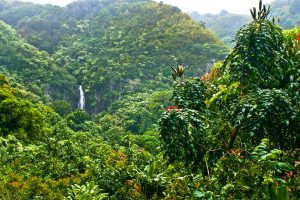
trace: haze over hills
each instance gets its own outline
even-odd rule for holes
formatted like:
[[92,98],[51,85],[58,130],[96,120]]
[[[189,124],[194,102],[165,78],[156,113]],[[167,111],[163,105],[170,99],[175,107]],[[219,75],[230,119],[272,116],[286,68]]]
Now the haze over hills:
[[[199,22],[204,22],[205,26],[209,29],[216,33],[219,38],[228,46],[233,47],[234,43],[232,42],[236,33],[244,24],[249,22],[252,19],[250,15],[250,10],[248,15],[234,14],[230,13],[225,10],[218,14],[200,14],[197,12],[191,12],[190,16],[195,20]],[[279,25],[284,29],[290,29],[300,25],[300,0],[275,0],[270,4],[271,8],[270,18],[274,17],[276,22],[279,16],[280,17],[280,21]]]
[[219,38],[227,45],[231,47],[233,47],[234,43],[232,42],[236,33],[244,24],[248,23],[251,19],[252,18],[248,15],[234,14],[229,13],[225,10],[224,10],[219,14],[200,14],[196,12],[192,12],[190,15],[193,19],[199,22],[204,23],[205,27],[211,30],[216,33]]
[[270,17],[274,17],[276,20],[278,16],[279,18],[280,16],[280,21],[279,25],[284,29],[291,29],[296,27],[300,25],[300,0],[275,0],[271,5],[271,9],[272,9]]
[[[220,12],[222,10],[227,10],[231,13],[240,14],[248,14],[249,9],[257,4],[257,0],[241,0],[241,3],[237,4],[235,0],[225,0],[227,1],[219,0],[208,1],[206,0],[184,0],[186,1],[178,0],[162,0],[161,2],[165,4],[169,4],[176,7],[180,8],[183,12],[185,12],[189,13],[193,11],[197,11],[202,14],[208,13],[212,13],[216,14]],[[37,3],[44,4],[51,4],[55,5],[64,6],[73,2],[77,0],[19,0],[21,1]],[[264,3],[270,3],[275,0],[264,0]],[[153,1],[160,2],[160,0],[159,0],[155,0]]]

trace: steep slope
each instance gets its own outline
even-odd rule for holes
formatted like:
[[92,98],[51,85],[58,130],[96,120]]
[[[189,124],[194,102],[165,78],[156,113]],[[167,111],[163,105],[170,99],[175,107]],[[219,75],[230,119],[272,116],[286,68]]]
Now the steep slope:
[[189,68],[189,75],[195,76],[199,76],[205,72],[206,64],[211,62],[212,59],[218,60],[224,57],[226,49],[216,36],[199,24],[194,22],[188,15],[182,13],[178,8],[152,2],[140,1],[116,1],[100,11],[95,18],[79,21],[75,27],[68,27],[70,31],[70,35],[62,42],[63,46],[57,51],[54,57],[62,67],[67,68],[83,85],[86,95],[87,109],[92,112],[96,112],[107,109],[111,102],[122,97],[132,91],[125,88],[131,88],[132,84],[137,83],[140,91],[148,84],[147,80],[155,80],[160,73],[165,77],[170,75],[170,68],[182,64]]
[[[0,54],[1,70],[6,71],[11,76],[15,76],[18,78],[14,81],[25,84],[29,84],[32,86],[38,84],[41,89],[45,91],[46,87],[46,83],[50,81],[51,79],[53,68],[52,60],[50,58],[45,52],[41,52],[18,37],[17,33],[10,27],[4,23],[5,22],[0,21],[0,35],[1,41]],[[43,81],[45,84],[41,84]]]
[[53,59],[49,56],[47,52],[40,51],[29,44],[23,39],[8,25],[1,21],[0,22],[0,72],[10,77],[14,86],[24,87],[31,92],[43,98],[44,101],[48,101],[47,98],[60,97],[64,96],[69,97],[66,93],[72,92],[72,84],[76,81],[62,69],[57,68]]
[[[67,30],[65,26],[74,26],[78,20],[82,20],[95,17],[99,11],[105,7],[118,1],[119,0],[79,0],[71,3],[64,7],[61,7],[49,4],[36,4],[28,2],[23,2],[16,0],[0,0],[0,19],[12,26],[31,44],[38,48],[38,49],[46,51],[51,54],[55,52]],[[127,1],[125,2],[135,2],[135,0]]]
[[[44,5],[21,2],[10,0],[1,0],[0,5],[0,18],[11,24],[26,41],[39,49],[34,48],[19,38],[16,32],[3,23],[3,30],[8,28],[13,35],[11,39],[6,39],[7,45],[1,47],[3,50],[1,62],[6,56],[10,62],[2,64],[5,74],[14,74],[18,79],[11,78],[12,82],[20,83],[33,92],[41,96],[47,95],[52,101],[59,99],[69,101],[75,109],[79,98],[78,85],[82,85],[86,99],[86,109],[91,113],[107,110],[111,103],[129,94],[167,89],[172,82],[166,78],[170,75],[171,66],[186,65],[190,76],[200,76],[205,72],[212,61],[222,59],[227,51],[222,42],[212,33],[199,24],[194,22],[188,15],[182,13],[178,8],[146,0],[81,0],[72,3],[63,8],[51,5]],[[30,52],[17,56],[17,49],[21,49],[26,46],[25,50]],[[32,77],[31,72],[38,73],[39,77]],[[14,63],[17,59],[22,59],[18,63]],[[14,40],[17,45],[10,45]],[[32,78],[26,79],[29,73]],[[46,50],[48,54],[38,50]],[[19,69],[11,69],[12,65]],[[37,56],[44,55],[43,59]],[[12,56],[19,57],[13,60]],[[11,50],[6,52],[6,47]],[[23,73],[24,68],[27,74]],[[48,55],[52,53],[52,58]]]
[[49,5],[36,4],[27,2],[23,2],[11,0],[0,0],[0,19],[12,26],[31,44],[38,48],[38,49],[47,51],[49,53],[53,53],[60,41],[63,33],[63,23],[67,22],[68,18],[67,14],[64,8],[48,4]]

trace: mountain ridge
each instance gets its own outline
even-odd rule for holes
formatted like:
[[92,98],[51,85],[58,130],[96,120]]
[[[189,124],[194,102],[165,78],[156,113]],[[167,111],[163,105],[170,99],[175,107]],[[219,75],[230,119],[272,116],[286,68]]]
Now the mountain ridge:
[[[91,113],[97,113],[108,109],[111,103],[126,95],[130,94],[133,82],[137,83],[135,91],[143,91],[147,88],[152,88],[147,85],[160,76],[169,77],[170,68],[179,65],[184,65],[190,70],[188,75],[201,76],[206,70],[206,65],[214,59],[216,60],[224,58],[227,50],[223,44],[214,34],[195,22],[186,14],[181,12],[179,8],[146,0],[109,1],[105,0],[99,1],[89,1],[83,0],[67,5],[64,9],[57,6],[29,4],[23,2],[13,10],[22,9],[16,21],[11,23],[23,38],[38,49],[48,51],[50,59],[54,60],[53,68],[61,73],[53,72],[52,81],[47,92],[52,100],[67,100],[76,108],[78,96],[78,85],[82,85],[86,96],[86,109]],[[94,8],[95,3],[100,6],[96,10],[101,9],[94,14],[83,15],[75,11],[79,9],[85,14],[87,9]],[[12,12],[7,8],[5,13],[0,11],[0,19],[11,16]],[[150,90],[157,90],[171,84],[170,80],[157,87]],[[40,8],[39,12],[31,13],[32,8]],[[78,15],[72,17],[68,8]],[[18,5],[18,2],[12,1],[12,5]]]
[[[195,11],[191,12],[190,15],[194,20],[204,24],[209,29],[216,33],[217,36],[228,46],[233,47],[234,45],[233,41],[236,33],[244,24],[250,22],[251,18],[249,11],[249,15],[236,14],[230,13],[226,10],[222,10],[219,14],[209,14],[211,13],[204,14],[200,14]],[[276,0],[269,4],[271,7],[271,12],[269,18],[274,18],[277,23],[279,18],[279,25],[284,29],[290,29],[300,25],[300,0]]]

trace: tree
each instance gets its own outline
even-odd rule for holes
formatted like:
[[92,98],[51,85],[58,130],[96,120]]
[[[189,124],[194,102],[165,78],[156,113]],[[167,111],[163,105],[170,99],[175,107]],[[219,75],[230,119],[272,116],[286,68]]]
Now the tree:
[[162,147],[170,163],[177,161],[184,160],[188,164],[195,164],[196,167],[202,162],[204,162],[205,146],[205,132],[206,122],[205,118],[206,106],[204,102],[206,95],[206,88],[200,79],[192,79],[188,80],[179,80],[174,87],[172,99],[176,105],[167,107],[160,120],[160,126],[161,128],[160,133],[162,140]]
[[[258,145],[263,138],[269,138],[273,148],[288,149],[295,149],[299,142],[299,103],[299,99],[296,91],[299,86],[297,78],[299,61],[295,56],[290,54],[281,29],[272,22],[267,19],[269,10],[260,3],[259,10],[253,9],[252,13],[253,21],[241,29],[236,36],[236,45],[221,66],[217,64],[209,74],[202,79],[206,82],[187,80],[176,83],[174,87],[173,98],[176,107],[163,114],[161,120],[161,128],[162,146],[171,161],[178,160],[185,160],[189,163],[200,163],[205,164],[204,155],[210,156],[212,162],[225,151],[234,148],[251,149],[254,145]],[[216,145],[220,149],[215,149]]]
[[25,142],[29,142],[33,140],[43,140],[45,135],[49,134],[51,129],[51,125],[55,124],[59,119],[56,113],[50,108],[42,104],[38,103],[34,104],[27,100],[21,99],[16,98],[13,93],[13,89],[11,88],[8,81],[5,76],[1,75],[0,80],[0,132],[2,136],[6,136],[11,134],[17,136],[15,137]]

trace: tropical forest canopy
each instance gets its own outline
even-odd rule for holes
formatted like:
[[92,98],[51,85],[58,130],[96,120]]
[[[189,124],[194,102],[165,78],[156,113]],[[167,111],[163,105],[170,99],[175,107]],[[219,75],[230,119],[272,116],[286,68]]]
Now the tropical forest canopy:
[[0,199],[284,199],[300,199],[299,161],[300,127],[299,71],[300,63],[300,27],[282,31],[277,21],[271,18],[272,11],[260,1],[259,5],[251,10],[251,20],[236,33],[234,49],[229,50],[217,36],[206,28],[206,24],[196,22],[178,8],[148,0],[80,0],[63,7],[28,3],[10,0],[0,0]]

